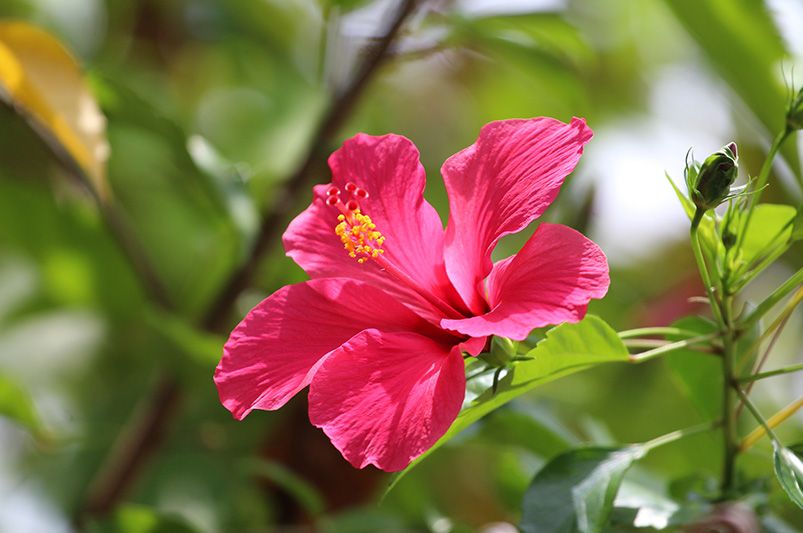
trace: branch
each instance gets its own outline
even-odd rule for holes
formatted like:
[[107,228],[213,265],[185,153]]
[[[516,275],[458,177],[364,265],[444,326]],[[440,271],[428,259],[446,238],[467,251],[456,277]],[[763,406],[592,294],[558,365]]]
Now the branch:
[[36,134],[43,146],[53,157],[61,169],[73,180],[89,193],[98,207],[104,222],[110,230],[121,253],[126,257],[146,294],[153,302],[163,309],[170,310],[174,308],[167,291],[149,257],[144,246],[140,242],[137,235],[115,203],[102,197],[83,168],[52,134],[49,130],[42,125],[22,108],[6,100],[0,92],[0,105],[4,105],[21,117]]
[[703,335],[689,339],[669,343],[653,349],[635,354],[631,354],[628,358],[628,362],[633,363],[641,363],[652,359],[666,353],[716,339],[720,336],[719,332],[714,332],[709,334]]
[[[263,217],[259,232],[249,257],[239,269],[234,272],[212,304],[202,321],[203,328],[209,331],[225,330],[233,306],[239,294],[251,284],[258,265],[277,237],[293,206],[291,200],[308,186],[312,172],[318,162],[324,159],[327,146],[358,102],[368,83],[387,57],[388,50],[417,4],[417,0],[403,0],[393,16],[386,33],[367,50],[364,61],[350,82],[336,94],[316,131],[306,155],[296,171],[287,181],[272,208]],[[181,394],[180,385],[175,376],[165,375],[146,401],[144,413],[129,422],[115,448],[91,484],[87,498],[77,509],[78,522],[87,516],[110,512],[124,496],[148,458],[160,445],[164,431],[178,412]]]
[[372,47],[367,50],[364,62],[350,82],[339,91],[329,107],[316,132],[305,157],[296,171],[287,181],[278,195],[273,207],[264,217],[249,258],[231,277],[213,302],[202,323],[207,330],[219,331],[225,327],[232,308],[237,298],[251,283],[256,269],[262,258],[279,236],[290,211],[294,206],[291,200],[310,185],[311,172],[319,161],[325,157],[328,144],[347,118],[363,93],[369,81],[387,57],[388,51],[404,23],[412,12],[416,4],[416,0],[403,0],[393,18],[385,35]]
[[178,411],[180,399],[178,382],[171,375],[161,378],[150,397],[146,398],[138,411],[128,422],[88,489],[86,497],[78,511],[76,521],[78,526],[83,526],[82,521],[88,516],[97,516],[104,515],[111,511],[122,498],[141,466],[160,446],[166,433],[165,428]]

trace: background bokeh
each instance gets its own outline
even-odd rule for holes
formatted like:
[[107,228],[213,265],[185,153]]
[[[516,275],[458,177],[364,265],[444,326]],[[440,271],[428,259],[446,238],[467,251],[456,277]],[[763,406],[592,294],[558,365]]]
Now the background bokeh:
[[[376,471],[354,471],[307,421],[303,394],[277,413],[256,412],[238,424],[219,403],[211,376],[226,334],[253,304],[283,285],[304,280],[304,273],[283,255],[279,235],[291,216],[310,201],[312,183],[329,181],[323,160],[341,141],[357,132],[403,134],[416,142],[429,177],[427,196],[445,219],[449,211],[438,167],[449,155],[473,142],[482,124],[495,119],[549,115],[564,120],[584,116],[596,133],[577,169],[544,219],[568,224],[589,234],[608,253],[613,281],[608,297],[591,308],[616,328],[666,324],[701,309],[687,300],[702,293],[686,237],[688,222],[664,176],[666,171],[679,182],[688,148],[701,158],[733,139],[739,143],[743,177],[757,173],[770,139],[781,124],[795,69],[803,73],[803,4],[795,0],[605,0],[465,0],[420,2],[361,91],[333,110],[359,73],[369,48],[382,38],[397,2],[376,0],[2,0],[0,17],[23,19],[46,28],[63,41],[84,66],[108,123],[110,193],[127,228],[143,246],[163,285],[168,312],[142,284],[90,196],[72,181],[26,124],[6,106],[0,106],[0,374],[19,403],[30,402],[38,419],[36,432],[0,418],[0,531],[67,532],[94,507],[105,480],[137,445],[137,430],[155,419],[157,427],[120,498],[103,522],[83,521],[84,527],[138,531],[168,516],[164,531],[303,531],[312,526],[329,531],[515,531],[524,489],[541,463],[573,442],[639,442],[702,420],[665,362],[599,368],[555,382],[495,413],[434,454],[378,503],[389,477]],[[665,481],[718,473],[719,440],[704,434],[655,451],[628,475],[628,481],[662,494],[683,493],[683,484]],[[273,213],[271,239],[234,306],[201,331],[226,281],[251,255],[264,213]],[[798,150],[791,142],[763,198],[780,203],[800,203]],[[801,394],[803,376],[792,374],[755,386],[760,407],[770,413]],[[799,244],[748,288],[756,300],[803,263]],[[803,315],[795,314],[773,353],[772,366],[801,360]],[[774,484],[766,441],[739,461],[745,471]],[[803,518],[775,487],[770,497],[787,524],[803,524]],[[780,428],[782,438],[803,441],[803,419],[797,417]],[[283,185],[309,160],[305,184],[287,195]],[[502,241],[499,258],[514,252],[528,232]],[[332,113],[342,114],[330,132],[318,127]]]

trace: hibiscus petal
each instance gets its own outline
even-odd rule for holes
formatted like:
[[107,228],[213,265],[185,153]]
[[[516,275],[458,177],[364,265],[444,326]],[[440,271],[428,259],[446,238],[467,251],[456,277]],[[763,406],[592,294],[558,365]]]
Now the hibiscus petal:
[[[369,193],[368,198],[359,199],[361,211],[371,217],[377,228],[385,237],[383,257],[393,263],[424,289],[444,300],[460,301],[446,274],[443,259],[443,225],[436,211],[423,197],[425,174],[416,148],[410,140],[398,135],[374,136],[359,134],[344,143],[328,160],[333,176],[332,184],[339,188],[344,202],[349,199],[345,183],[352,182]],[[283,238],[287,254],[313,278],[328,277],[348,277],[363,280],[392,294],[421,313],[432,317],[440,315],[414,291],[383,270],[373,261],[360,264],[348,255],[334,230],[339,212],[335,207],[325,205],[322,200],[329,185],[315,186],[313,203],[291,222]]]
[[605,255],[597,245],[577,231],[563,225],[541,224],[519,253],[494,265],[488,284],[492,310],[483,315],[463,320],[442,320],[442,326],[472,336],[497,335],[523,341],[533,328],[566,322],[577,322],[583,318],[590,299],[604,297],[609,285],[609,272]]
[[565,177],[572,172],[582,153],[584,144],[594,135],[583,119],[575,118],[568,124],[549,118],[542,117],[526,120],[512,120],[493,122],[483,127],[476,143],[449,158],[441,169],[449,196],[450,216],[446,232],[445,259],[447,272],[457,290],[475,314],[486,310],[481,283],[492,269],[491,252],[501,236],[519,231],[544,212],[557,195]]
[[323,429],[334,445],[353,466],[360,468],[372,464],[386,471],[399,471],[434,444],[447,430],[459,412],[465,395],[465,376],[464,363],[457,347],[442,344],[415,333],[386,333],[375,330],[366,330],[353,338],[332,354],[321,366],[310,387],[309,400],[310,420],[314,425]]
[[329,278],[287,286],[274,293],[252,309],[234,330],[225,345],[223,356],[216,370],[214,379],[223,405],[238,419],[242,419],[254,409],[275,410],[285,404],[290,398],[307,385],[324,357],[360,331],[371,327],[391,331],[399,330],[426,331],[434,327],[415,315],[403,305],[381,291],[354,280]]

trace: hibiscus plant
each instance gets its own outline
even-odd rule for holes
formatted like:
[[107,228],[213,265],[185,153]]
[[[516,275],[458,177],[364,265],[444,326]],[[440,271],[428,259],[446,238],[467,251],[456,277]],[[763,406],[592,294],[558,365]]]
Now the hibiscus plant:
[[[783,96],[774,69],[785,57],[779,27],[762,1],[552,2],[302,0],[149,2],[12,0],[0,3],[0,299],[0,440],[0,531],[282,531],[462,531],[547,533],[660,531],[788,533],[803,524],[803,438],[799,432],[803,400],[782,387],[753,394],[754,384],[792,383],[803,376],[787,339],[801,339],[803,205],[771,178],[774,170],[803,187],[797,132],[803,128],[803,89]],[[607,192],[620,162],[637,150],[629,119],[637,111],[658,129],[673,123],[682,142],[715,113],[669,119],[663,101],[694,100],[700,87],[699,54],[768,131],[779,130],[765,151],[763,131],[737,113],[739,132],[701,128],[721,148],[698,161],[690,149],[666,175],[638,166],[636,179],[658,183],[676,210],[680,239],[631,262],[616,256],[616,240],[629,241],[640,227],[596,232],[619,212],[599,215],[568,186],[578,165],[600,178],[591,188]],[[606,146],[614,125],[629,136],[627,150],[583,151]],[[675,52],[675,26],[684,28],[701,53]],[[443,163],[438,178],[426,181],[425,166],[473,140]],[[772,10],[800,15],[792,2],[772,2]],[[615,205],[649,203],[630,190]],[[674,311],[665,313],[652,297],[670,300]]]
[[[721,433],[723,455],[721,485],[697,510],[698,517],[673,516],[672,509],[637,508],[633,523],[664,528],[674,520],[707,528],[731,515],[748,532],[753,515],[742,513],[745,482],[737,479],[737,457],[765,434],[773,441],[777,479],[793,501],[802,504],[803,462],[777,439],[772,429],[800,408],[801,400],[766,420],[747,396],[754,381],[801,369],[800,365],[761,373],[772,345],[757,359],[760,340],[777,333],[803,295],[803,268],[755,307],[739,302],[739,291],[802,235],[801,209],[758,203],[776,153],[795,128],[800,96],[791,104],[786,128],[776,139],[759,176],[738,188],[738,148],[733,142],[698,164],[687,156],[685,193],[674,188],[690,220],[690,241],[713,318],[691,317],[677,324],[616,332],[600,318],[586,313],[590,300],[605,297],[610,282],[606,255],[593,241],[567,226],[541,222],[518,253],[494,262],[491,257],[501,237],[523,230],[546,210],[577,163],[593,131],[578,117],[566,123],[547,117],[492,122],[483,127],[476,142],[448,159],[441,170],[449,198],[449,218],[445,230],[435,209],[424,199],[425,175],[413,142],[401,136],[357,134],[329,157],[332,182],[314,186],[311,204],[289,224],[283,238],[286,253],[309,275],[310,281],[285,286],[254,307],[230,335],[214,377],[222,404],[239,420],[255,409],[276,410],[308,385],[309,418],[355,468],[371,465],[397,474],[390,487],[433,450],[488,413],[541,384],[604,362],[638,363],[683,349],[692,351],[691,367],[711,357],[720,361],[721,412],[714,419],[640,443],[614,446],[580,446],[552,459],[537,474],[527,492],[520,527],[526,531],[602,531],[613,517],[620,485],[629,467],[656,447],[705,431]],[[746,346],[744,340],[768,311],[796,290],[781,316]],[[737,421],[744,406],[759,425],[749,436],[738,436]],[[488,389],[467,396],[466,381],[493,374]]]

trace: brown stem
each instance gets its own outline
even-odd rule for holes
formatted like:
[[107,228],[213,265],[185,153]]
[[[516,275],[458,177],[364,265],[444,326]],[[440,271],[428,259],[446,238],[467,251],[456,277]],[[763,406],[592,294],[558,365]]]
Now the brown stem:
[[137,471],[160,446],[166,433],[165,429],[178,411],[180,399],[178,383],[173,376],[165,376],[158,382],[150,396],[145,399],[137,411],[124,428],[89,487],[76,516],[76,524],[80,528],[87,517],[104,515],[111,511],[123,497],[132,480],[136,477]]
[[[388,51],[404,23],[416,7],[417,0],[403,0],[394,14],[386,33],[366,50],[365,59],[350,82],[336,93],[313,138],[306,156],[294,174],[289,177],[271,209],[264,215],[260,229],[249,257],[232,275],[210,307],[202,322],[203,329],[220,332],[226,328],[234,303],[241,292],[251,284],[258,265],[277,237],[293,206],[289,200],[296,197],[309,183],[313,171],[324,157],[327,146],[355,106],[371,78],[388,56]],[[181,395],[180,385],[174,375],[165,375],[146,401],[143,414],[132,419],[123,431],[119,440],[93,481],[86,497],[77,507],[77,523],[89,516],[102,515],[114,509],[132,484],[149,457],[159,448],[164,432],[178,412]],[[109,226],[115,231],[116,225],[113,219]]]
[[102,197],[85,171],[81,166],[48,129],[22,108],[14,105],[0,94],[0,104],[11,109],[25,120],[47,151],[49,151],[62,170],[89,193],[98,206],[104,222],[114,236],[117,245],[132,267],[144,290],[152,302],[166,310],[173,310],[173,305],[156,269],[153,265],[144,247],[140,242],[135,232],[113,201]]
[[249,258],[231,277],[218,295],[203,321],[204,328],[219,331],[224,328],[234,303],[241,292],[249,286],[260,261],[278,236],[293,206],[290,200],[310,185],[311,172],[325,155],[327,145],[349,115],[367,86],[368,82],[386,58],[390,47],[403,24],[412,12],[416,4],[416,0],[404,0],[397,10],[385,35],[367,50],[364,62],[351,81],[338,91],[321,122],[304,159],[294,174],[288,179],[269,213],[264,217]]

